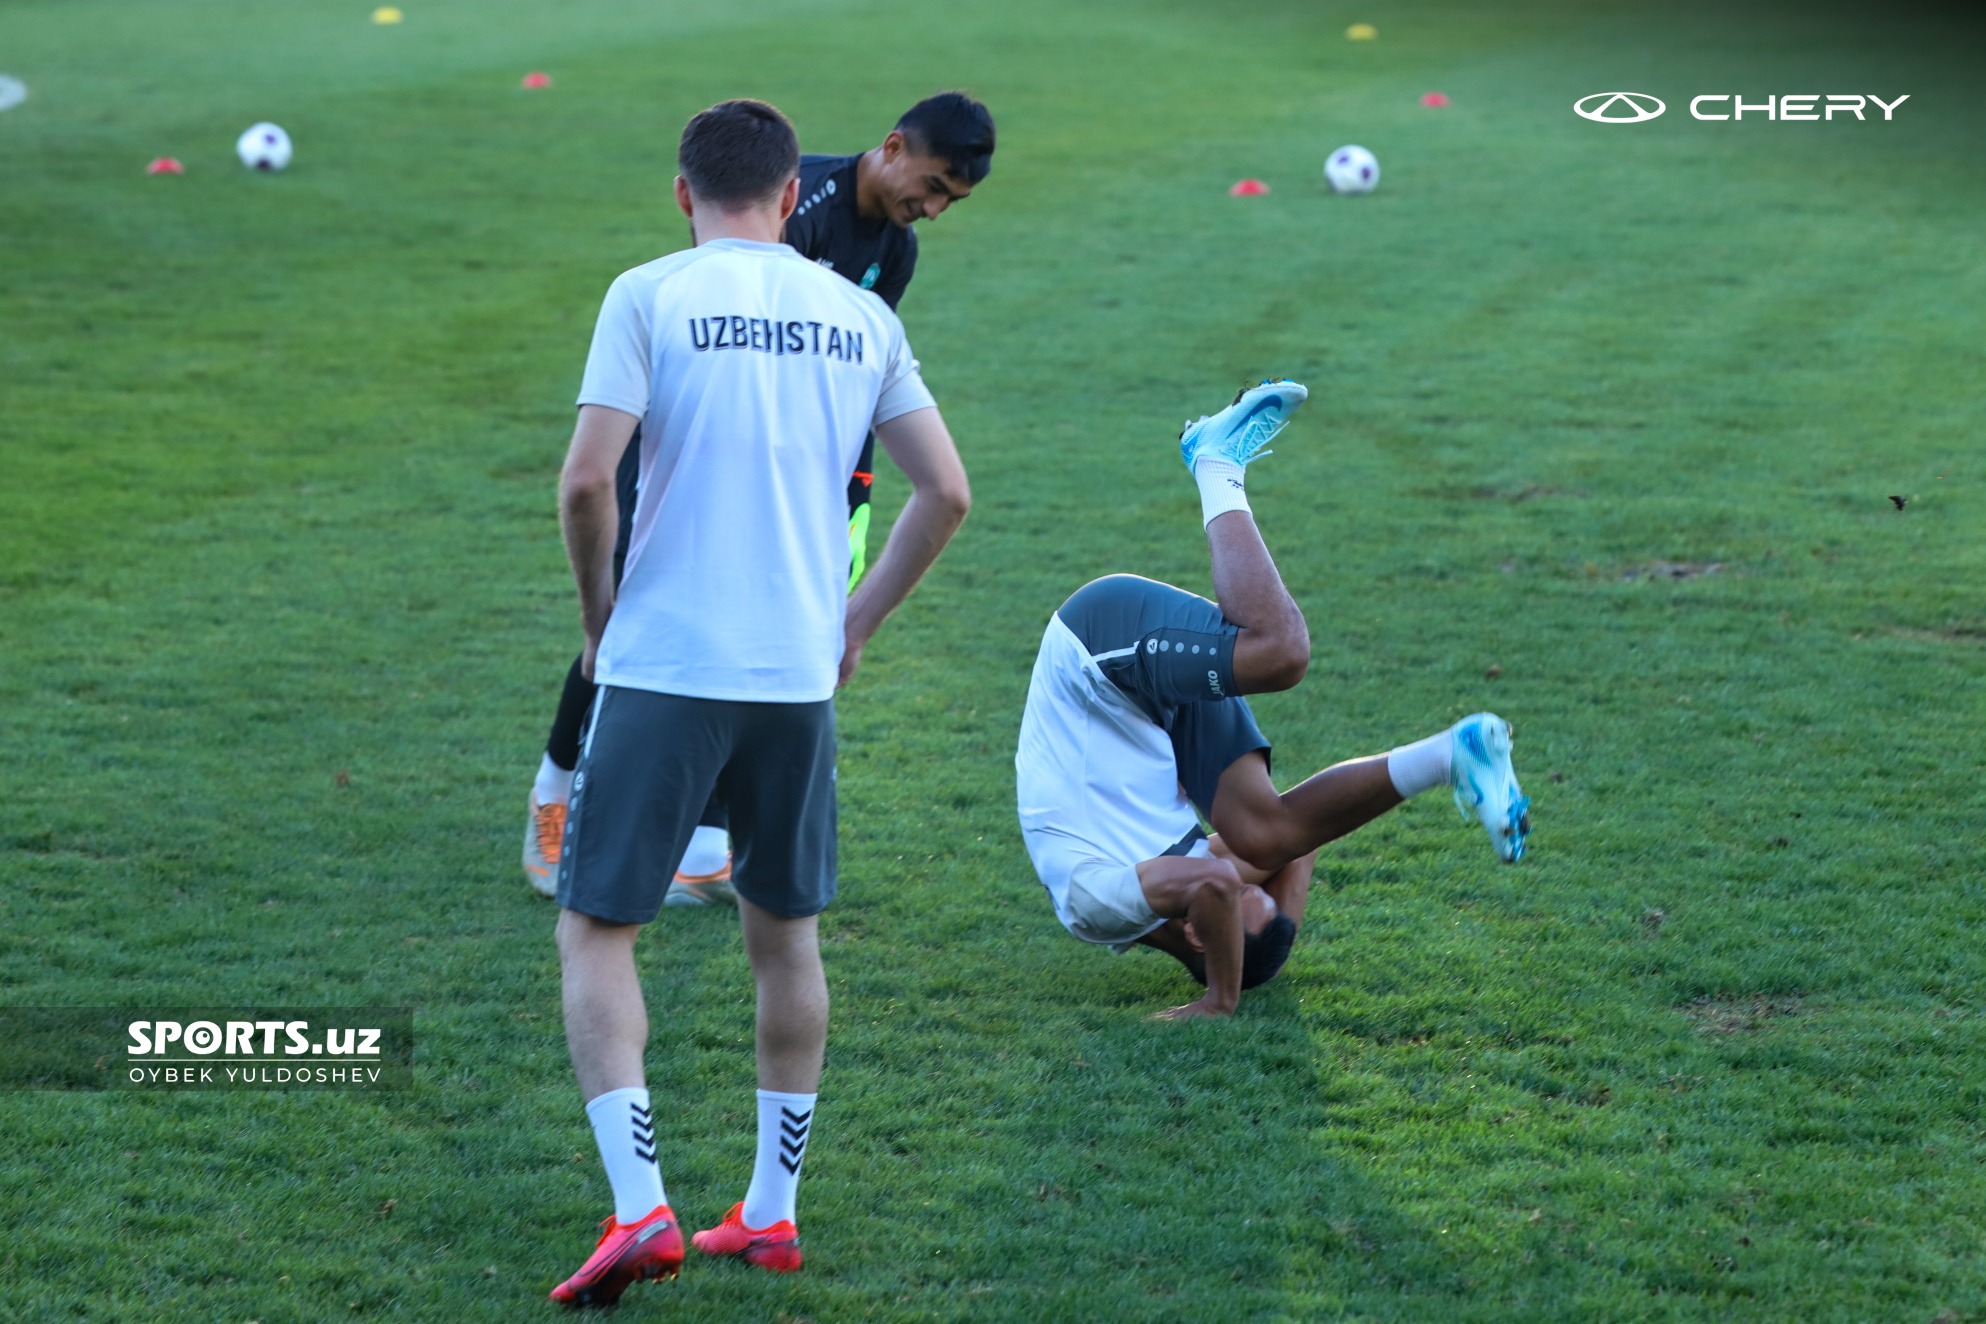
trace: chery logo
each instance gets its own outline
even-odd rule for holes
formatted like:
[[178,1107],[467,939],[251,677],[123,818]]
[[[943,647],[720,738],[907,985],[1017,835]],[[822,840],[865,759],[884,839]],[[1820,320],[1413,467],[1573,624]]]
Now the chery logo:
[[1574,110],[1581,117],[1598,122],[1615,124],[1643,122],[1660,116],[1666,111],[1666,103],[1651,94],[1623,92],[1589,94],[1574,103]]
[[[1748,113],[1780,122],[1834,120],[1837,114],[1866,122],[1872,109],[1881,109],[1883,121],[1892,121],[1895,110],[1910,98],[1908,93],[1888,102],[1872,94],[1801,94],[1767,95],[1762,102],[1747,103],[1743,94],[1707,94],[1695,96],[1690,103],[1690,115],[1698,121],[1742,121]],[[1650,93],[1606,92],[1586,95],[1574,103],[1575,113],[1588,120],[1608,124],[1640,123],[1662,116],[1667,104]]]

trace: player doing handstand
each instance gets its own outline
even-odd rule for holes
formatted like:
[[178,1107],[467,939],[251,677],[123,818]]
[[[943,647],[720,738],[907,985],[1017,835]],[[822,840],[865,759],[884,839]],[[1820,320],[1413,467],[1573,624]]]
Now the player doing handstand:
[[1281,969],[1304,913],[1316,851],[1425,790],[1450,785],[1459,808],[1482,822],[1500,859],[1518,861],[1529,830],[1528,807],[1511,765],[1509,723],[1491,713],[1477,713],[1434,735],[1385,753],[1335,764],[1280,794],[1270,779],[1269,746],[1242,695],[1291,689],[1303,679],[1309,660],[1308,630],[1260,535],[1245,496],[1244,471],[1308,396],[1305,386],[1273,380],[1244,392],[1225,410],[1187,425],[1180,443],[1200,490],[1217,602],[1133,574],[1107,576],[1078,589],[1050,619],[1033,671],[1016,758],[1019,817],[1027,849],[1061,922],[1077,937],[1122,952],[1142,943],[1172,954],[1207,988],[1198,1001],[1157,1014],[1167,1020],[1232,1014],[1242,990],[1264,983]]

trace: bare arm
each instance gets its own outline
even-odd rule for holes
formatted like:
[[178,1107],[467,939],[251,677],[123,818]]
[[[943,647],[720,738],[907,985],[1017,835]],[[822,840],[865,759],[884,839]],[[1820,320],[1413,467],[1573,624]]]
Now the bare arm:
[[1234,674],[1237,687],[1242,694],[1286,690],[1301,682],[1309,661],[1309,637],[1302,613],[1289,595],[1250,513],[1237,510],[1217,516],[1206,528],[1212,562],[1212,576],[1217,600],[1226,618],[1241,628],[1234,652]]
[[885,618],[901,604],[935,561],[963,521],[971,504],[966,472],[937,408],[922,408],[894,418],[876,428],[877,439],[912,485],[912,494],[895,523],[880,557],[867,573],[846,607],[846,641],[839,682],[845,685],[858,666],[863,648]]
[[616,469],[639,420],[632,415],[606,406],[582,405],[578,419],[560,480],[560,520],[567,552],[577,582],[585,641],[581,672],[591,680],[595,657],[614,604],[612,561],[619,516],[615,485]]

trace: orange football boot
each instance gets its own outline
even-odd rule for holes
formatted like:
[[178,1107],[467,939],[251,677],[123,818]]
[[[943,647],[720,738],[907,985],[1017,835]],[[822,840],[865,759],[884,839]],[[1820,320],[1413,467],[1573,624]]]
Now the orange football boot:
[[728,855],[722,869],[707,874],[693,875],[677,871],[664,897],[664,905],[671,907],[722,905],[737,906],[736,893],[732,884],[732,864]]
[[602,1234],[595,1250],[575,1274],[552,1290],[549,1300],[571,1308],[612,1305],[633,1282],[677,1277],[685,1255],[680,1229],[669,1205],[663,1204],[633,1224],[621,1224],[613,1215],[602,1221]]
[[557,888],[557,870],[561,855],[567,816],[567,805],[563,802],[540,803],[534,791],[530,800],[530,810],[523,850],[523,867],[532,886],[540,895],[548,898],[555,897]]

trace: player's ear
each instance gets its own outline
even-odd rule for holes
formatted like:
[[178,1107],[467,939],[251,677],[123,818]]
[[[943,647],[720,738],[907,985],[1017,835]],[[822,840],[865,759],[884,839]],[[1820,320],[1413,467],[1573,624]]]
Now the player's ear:
[[787,180],[780,199],[780,215],[782,222],[790,218],[797,206],[799,182],[797,175]]
[[892,129],[882,143],[883,160],[885,164],[892,164],[905,152],[907,145],[905,136],[901,130]]
[[677,175],[674,180],[674,193],[677,204],[684,215],[694,221],[694,208],[691,194],[686,180],[682,175]]
[[1182,935],[1190,947],[1196,952],[1204,953],[1205,949],[1204,944],[1198,937],[1193,925],[1188,921],[1182,921],[1181,928]]

